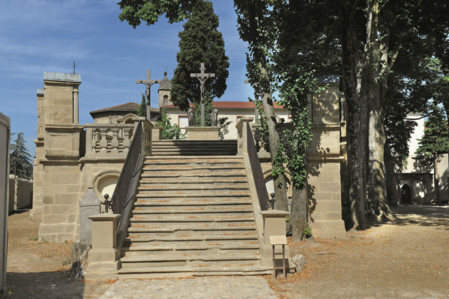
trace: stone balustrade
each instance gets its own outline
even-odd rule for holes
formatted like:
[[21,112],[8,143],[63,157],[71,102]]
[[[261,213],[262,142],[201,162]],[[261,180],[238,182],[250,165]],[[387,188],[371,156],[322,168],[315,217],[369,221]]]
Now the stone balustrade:
[[130,146],[134,130],[134,124],[85,124],[86,132],[86,151],[85,158],[97,158],[116,157],[125,158]]

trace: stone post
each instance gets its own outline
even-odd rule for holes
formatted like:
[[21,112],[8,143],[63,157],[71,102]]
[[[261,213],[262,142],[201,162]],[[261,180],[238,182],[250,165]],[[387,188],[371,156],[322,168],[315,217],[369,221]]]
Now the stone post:
[[[288,211],[274,210],[261,211],[263,219],[263,234],[264,238],[263,242],[262,259],[262,265],[268,265],[272,264],[272,247],[270,243],[270,236],[286,236],[286,219],[289,215]],[[288,245],[286,248],[285,256],[289,257],[290,253]]]
[[73,91],[73,107],[74,111],[73,114],[74,124],[79,124],[79,92],[78,88],[74,88]]
[[88,264],[88,271],[89,275],[113,276],[117,277],[117,271],[120,265],[118,259],[120,255],[120,251],[116,249],[116,236],[117,226],[120,215],[118,214],[97,214],[89,217],[92,221],[92,249],[89,253]]

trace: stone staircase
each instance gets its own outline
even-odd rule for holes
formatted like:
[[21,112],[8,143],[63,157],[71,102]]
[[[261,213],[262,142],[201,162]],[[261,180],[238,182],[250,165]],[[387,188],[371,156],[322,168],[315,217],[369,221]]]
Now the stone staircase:
[[[258,235],[245,170],[241,156],[181,156],[148,156],[145,163],[127,237],[124,241],[119,275],[123,277],[152,277],[210,275],[246,275],[271,273],[271,267],[261,267]],[[184,149],[180,143],[162,141],[155,144],[153,148],[169,149],[171,155],[175,152],[172,148],[178,148],[179,152],[193,154],[193,148],[197,147],[198,152],[205,154],[205,149],[198,145],[205,142],[190,144]],[[228,151],[227,146],[213,149],[221,154]]]
[[192,140],[187,141],[185,140],[164,140],[160,141],[152,141],[152,152],[154,156],[209,156],[213,155],[217,156],[224,155],[229,155],[233,156],[237,154],[237,141],[235,140],[212,141]]

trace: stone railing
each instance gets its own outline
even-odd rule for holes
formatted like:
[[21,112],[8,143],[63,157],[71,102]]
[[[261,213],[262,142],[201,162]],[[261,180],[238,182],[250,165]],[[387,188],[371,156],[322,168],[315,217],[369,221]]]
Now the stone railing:
[[86,132],[86,158],[97,158],[116,157],[125,158],[128,152],[131,142],[135,125],[133,124],[85,124]]

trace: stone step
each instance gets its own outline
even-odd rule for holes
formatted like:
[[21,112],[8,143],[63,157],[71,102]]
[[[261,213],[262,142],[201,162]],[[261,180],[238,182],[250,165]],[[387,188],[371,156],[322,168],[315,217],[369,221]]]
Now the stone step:
[[150,252],[164,252],[168,251],[173,252],[179,252],[203,254],[203,252],[241,252],[246,251],[259,250],[259,245],[258,241],[253,241],[241,240],[237,241],[227,240],[215,241],[193,242],[152,242],[151,244],[143,242],[136,242],[132,243],[130,239],[125,239],[122,249],[127,255],[133,253],[135,254],[139,252],[146,254]]
[[242,158],[239,156],[211,156],[209,155],[205,156],[196,156],[181,157],[165,156],[159,156],[155,157],[151,156],[145,156],[145,163],[162,163],[160,164],[167,163],[172,164],[177,163],[181,164],[190,163],[216,163],[214,162],[221,163],[242,163]]
[[223,231],[197,231],[191,230],[189,231],[178,231],[174,233],[170,232],[151,232],[143,231],[139,232],[133,231],[129,233],[128,239],[132,242],[168,242],[175,241],[173,242],[198,241],[226,240],[252,240],[257,239],[257,232],[254,230],[245,230]]
[[272,267],[263,266],[250,264],[246,266],[246,265],[237,264],[237,265],[210,266],[208,265],[180,266],[156,267],[139,267],[123,269],[118,270],[119,275],[125,278],[141,278],[164,277],[164,275],[169,275],[165,277],[199,276],[210,275],[255,275],[272,274]]
[[254,220],[253,213],[251,212],[249,213],[234,213],[218,214],[220,213],[202,215],[202,214],[168,215],[158,215],[160,214],[151,215],[141,214],[137,215],[133,215],[130,220],[132,222],[187,222],[185,223],[194,222],[229,222],[233,221],[237,222],[244,221],[250,221]]
[[202,197],[196,196],[179,198],[167,197],[157,197],[149,195],[146,196],[137,194],[137,198],[138,198],[134,205],[135,207],[152,206],[156,207],[157,206],[206,206],[221,205],[225,206],[230,205],[246,205],[251,204],[251,198],[246,196],[232,197]]
[[198,242],[196,243],[215,241],[219,242],[222,241],[229,241],[233,242],[244,241],[252,241],[257,240],[257,233],[249,233],[246,235],[225,235],[221,234],[213,235],[207,235],[187,234],[183,235],[161,234],[157,234],[149,236],[147,235],[130,235],[127,239],[131,244],[135,244],[137,242],[144,243],[148,243],[150,246],[152,242],[165,242],[172,243]]
[[217,213],[224,213],[247,212],[252,212],[253,210],[251,205],[238,205],[236,206],[230,205],[226,206],[196,206],[192,207],[180,206],[156,207],[140,206],[135,206],[132,214],[185,214],[194,213],[198,214]]
[[128,230],[129,233],[151,232],[179,233],[183,233],[189,231],[204,231],[211,232],[234,231],[253,231],[257,228],[253,222],[249,222],[247,223],[207,223],[199,225],[195,224],[182,224],[182,226],[170,224],[134,224],[132,223]]
[[194,185],[201,184],[232,184],[243,183],[247,184],[247,180],[246,176],[240,175],[242,176],[232,176],[226,177],[214,175],[204,176],[200,178],[197,176],[192,175],[190,176],[163,177],[153,177],[151,178],[147,177],[143,177],[140,181],[140,185],[148,185],[152,186],[158,184],[190,184]]
[[183,171],[147,171],[142,173],[141,178],[144,179],[148,179],[159,178],[163,179],[167,178],[171,179],[182,178],[190,179],[217,178],[222,178],[224,179],[236,177],[246,177],[244,170],[236,171],[229,170],[225,172],[211,171],[207,172],[203,171],[189,171],[191,172]]
[[170,171],[194,171],[199,172],[201,171],[206,173],[211,172],[223,171],[224,172],[231,170],[236,171],[240,171],[244,170],[244,166],[240,164],[204,164],[186,165],[188,164],[180,165],[161,165],[145,164],[143,170],[144,172],[151,171],[159,172]]
[[242,254],[238,255],[234,254],[198,255],[194,255],[182,254],[184,255],[161,254],[161,255],[127,257],[121,259],[122,270],[144,267],[159,267],[182,266],[221,266],[219,265],[228,266],[235,266],[239,265],[241,266],[260,265],[260,256],[255,254]]
[[138,192],[137,197],[157,198],[168,197],[181,197],[179,198],[186,197],[224,197],[243,196],[247,196],[249,191],[247,189],[237,190],[229,190],[231,191],[223,190],[218,190],[214,189],[206,190],[179,190],[173,189],[175,190],[147,190],[149,191],[141,190]]
[[167,190],[165,191],[178,190],[178,191],[185,190],[243,190],[247,190],[249,187],[248,183],[238,183],[230,184],[226,182],[220,183],[200,183],[195,184],[185,184],[187,183],[179,184],[181,183],[167,184],[141,184],[138,188],[139,191],[162,191]]
[[253,260],[259,260],[260,256],[257,254],[221,254],[191,255],[176,253],[175,254],[153,255],[141,256],[125,257],[121,258],[121,263],[151,262],[177,261],[230,261]]

